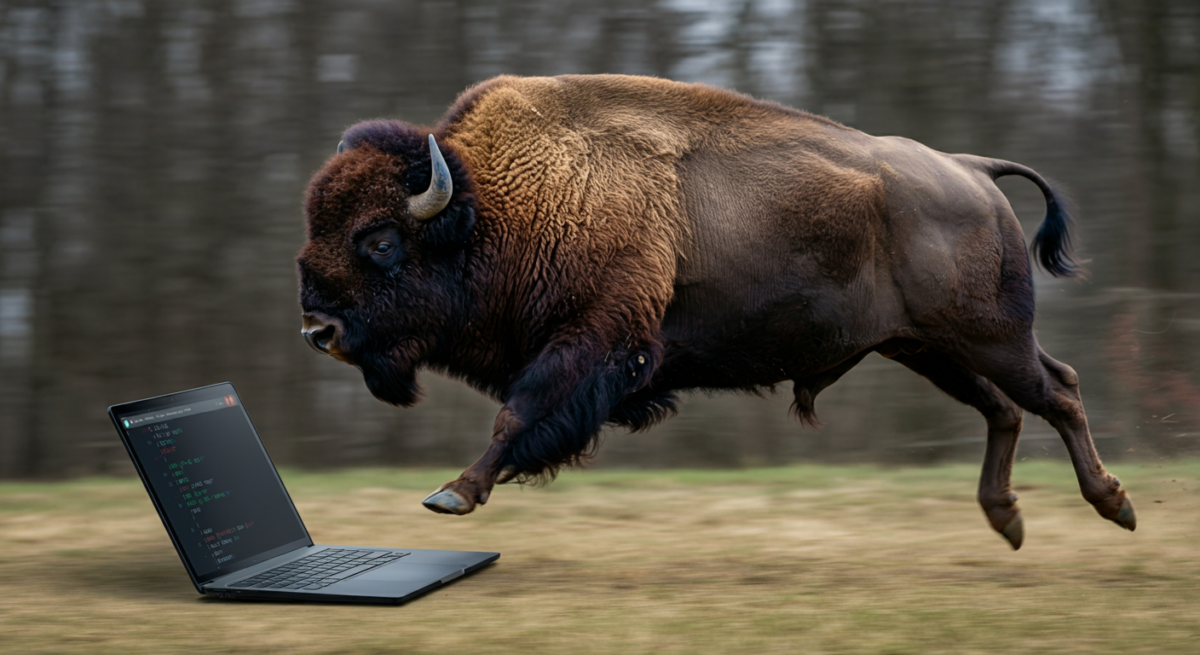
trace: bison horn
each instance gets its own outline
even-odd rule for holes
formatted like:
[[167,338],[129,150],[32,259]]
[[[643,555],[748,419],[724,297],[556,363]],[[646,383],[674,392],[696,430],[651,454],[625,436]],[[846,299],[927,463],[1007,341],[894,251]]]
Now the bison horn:
[[337,147],[337,153],[340,154],[344,152],[346,148],[346,145],[344,140],[340,141]]
[[428,220],[444,209],[449,203],[453,189],[453,185],[448,167],[436,143],[433,134],[428,136],[431,159],[432,178],[429,187],[425,192],[409,198],[408,205],[409,213],[418,220]]

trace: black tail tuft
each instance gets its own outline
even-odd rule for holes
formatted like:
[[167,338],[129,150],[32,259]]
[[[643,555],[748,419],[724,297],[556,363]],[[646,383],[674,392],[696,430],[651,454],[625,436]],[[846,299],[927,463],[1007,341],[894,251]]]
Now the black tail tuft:
[[1063,196],[1049,185],[1045,179],[1031,169],[1023,165],[1001,160],[975,159],[982,162],[991,173],[993,179],[1008,175],[1018,175],[1033,181],[1043,193],[1047,207],[1047,213],[1030,246],[1033,257],[1046,272],[1057,277],[1081,277],[1085,271],[1072,259],[1071,229],[1073,221],[1067,209],[1067,204]]
[[1072,259],[1071,228],[1073,222],[1059,193],[1048,186],[1044,189],[1046,193],[1047,213],[1031,244],[1031,253],[1042,268],[1055,277],[1080,277],[1084,270]]

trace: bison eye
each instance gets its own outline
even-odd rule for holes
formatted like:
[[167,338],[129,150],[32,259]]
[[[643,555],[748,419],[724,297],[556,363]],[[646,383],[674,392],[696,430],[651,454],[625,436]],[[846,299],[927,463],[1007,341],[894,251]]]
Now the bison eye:
[[384,266],[390,266],[403,256],[404,247],[395,228],[389,227],[374,232],[359,240],[358,248],[360,255],[369,258],[377,264]]

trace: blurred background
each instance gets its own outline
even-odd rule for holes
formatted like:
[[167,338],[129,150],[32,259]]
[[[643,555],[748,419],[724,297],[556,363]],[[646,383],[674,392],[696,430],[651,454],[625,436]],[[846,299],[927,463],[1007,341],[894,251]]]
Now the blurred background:
[[[975,153],[1023,162],[1060,184],[1077,201],[1078,253],[1092,272],[1086,281],[1060,281],[1038,273],[1038,337],[1048,352],[1079,370],[1094,437],[1105,459],[1171,457],[1200,451],[1200,8],[1196,0],[630,0],[584,1],[466,0],[8,0],[0,9],[0,477],[50,477],[133,472],[104,411],[110,404],[225,380],[235,382],[277,463],[313,467],[352,465],[465,465],[483,450],[497,405],[461,384],[425,373],[426,400],[414,409],[400,410],[373,400],[354,369],[311,352],[301,338],[293,258],[304,238],[301,198],[307,178],[332,154],[344,127],[377,116],[432,124],[463,88],[496,74],[630,73],[715,84],[823,114],[873,134],[903,134],[942,151]],[[822,430],[803,429],[787,413],[791,385],[772,397],[691,395],[678,417],[645,434],[608,433],[597,464],[613,466],[750,466],[805,460],[916,463],[981,459],[985,422],[901,366],[873,355],[817,400]],[[1045,212],[1041,195],[1028,180],[1000,181],[1030,236]],[[1044,422],[1028,418],[1019,457],[1065,457],[1061,442]]]

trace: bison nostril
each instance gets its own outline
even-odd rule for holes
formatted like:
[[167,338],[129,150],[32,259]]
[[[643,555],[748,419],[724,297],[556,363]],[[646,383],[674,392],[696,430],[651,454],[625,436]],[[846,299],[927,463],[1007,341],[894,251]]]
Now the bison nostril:
[[308,343],[314,350],[327,355],[331,343],[336,335],[336,328],[331,325],[311,330],[306,330],[302,333]]
[[342,331],[340,322],[336,319],[320,313],[313,312],[304,314],[302,318],[302,334],[309,346],[318,352],[324,354],[337,355],[340,350],[340,339]]

